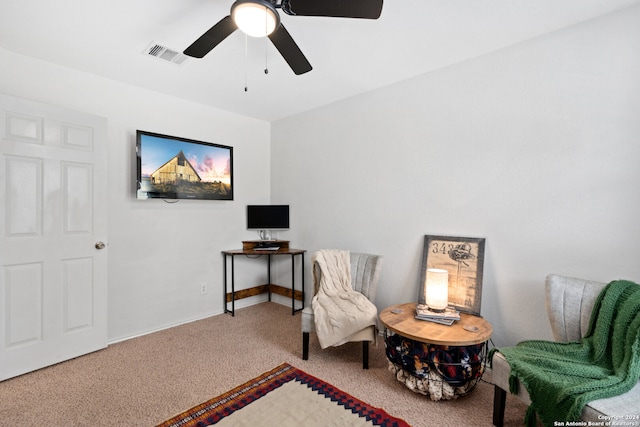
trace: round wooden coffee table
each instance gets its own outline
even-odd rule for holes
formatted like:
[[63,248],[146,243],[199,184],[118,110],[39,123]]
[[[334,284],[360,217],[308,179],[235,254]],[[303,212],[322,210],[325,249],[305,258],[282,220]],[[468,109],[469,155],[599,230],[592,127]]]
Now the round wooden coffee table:
[[488,341],[492,333],[492,325],[482,317],[460,312],[461,319],[449,326],[427,321],[415,319],[416,309],[416,303],[406,303],[387,307],[380,314],[380,320],[386,328],[402,336],[421,342],[440,345],[462,346],[482,343]]
[[[486,359],[487,343],[492,333],[492,325],[482,317],[460,312],[460,319],[450,326],[428,321],[416,319],[416,303],[406,303],[388,307],[380,312],[380,320],[386,329],[391,331],[403,338],[425,344],[430,351],[446,352],[469,346],[481,347],[479,354],[480,359],[473,377],[467,382],[461,385],[452,381],[448,381],[439,376],[437,370],[429,368],[427,362],[421,363],[426,367],[423,372],[423,378],[419,378],[392,361],[388,354],[391,371],[396,374],[397,379],[413,391],[428,395],[434,400],[455,398],[471,391],[482,376]],[[455,361],[449,365],[460,365],[462,361]],[[385,332],[385,344],[389,344]],[[440,362],[441,367],[447,364]]]

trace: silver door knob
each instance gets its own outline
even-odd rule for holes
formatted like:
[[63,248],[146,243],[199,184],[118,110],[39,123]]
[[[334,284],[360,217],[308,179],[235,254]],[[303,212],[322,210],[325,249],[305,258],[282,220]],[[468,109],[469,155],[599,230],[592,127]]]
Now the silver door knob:
[[103,249],[105,248],[105,244],[102,242],[98,242],[95,244],[95,248],[99,250]]

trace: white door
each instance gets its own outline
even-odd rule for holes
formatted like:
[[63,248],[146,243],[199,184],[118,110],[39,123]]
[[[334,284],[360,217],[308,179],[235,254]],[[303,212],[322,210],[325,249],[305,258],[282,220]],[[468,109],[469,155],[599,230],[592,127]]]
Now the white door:
[[0,94],[0,373],[0,380],[15,376],[106,347],[107,341],[107,250],[99,242],[107,244],[106,119]]

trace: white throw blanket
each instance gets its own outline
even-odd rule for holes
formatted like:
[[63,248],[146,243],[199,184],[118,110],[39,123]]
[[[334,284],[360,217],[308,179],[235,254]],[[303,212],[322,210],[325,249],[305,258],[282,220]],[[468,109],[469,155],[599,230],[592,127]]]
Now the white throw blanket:
[[374,304],[361,293],[353,290],[351,284],[350,260],[349,251],[331,250],[321,250],[314,253],[312,260],[312,265],[317,264],[321,271],[320,277],[316,277],[316,273],[314,268],[314,283],[317,294],[313,297],[311,305],[313,309],[317,336],[322,348],[340,345],[348,341],[350,336],[370,326],[377,326],[377,310]]

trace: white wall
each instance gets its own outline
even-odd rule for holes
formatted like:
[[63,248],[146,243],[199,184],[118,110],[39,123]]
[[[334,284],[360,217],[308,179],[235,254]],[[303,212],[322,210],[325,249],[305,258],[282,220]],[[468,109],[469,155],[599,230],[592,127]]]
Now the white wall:
[[[241,240],[256,237],[245,229],[245,206],[249,203],[268,203],[270,198],[269,163],[269,123],[251,119],[112,81],[22,56],[0,49],[0,92],[101,116],[108,118],[109,192],[104,196],[109,198],[109,341],[117,340],[221,312],[223,308],[222,261],[221,250],[241,247]],[[144,130],[234,146],[234,201],[181,201],[175,204],[168,204],[161,200],[135,200],[135,129]],[[250,264],[245,268],[238,268],[238,285],[246,287],[263,274],[264,266]],[[201,295],[199,286],[207,283],[209,293]]]
[[437,234],[486,238],[482,314],[493,324],[495,345],[510,345],[525,338],[551,338],[545,311],[543,288],[546,274],[555,273],[603,281],[622,278],[640,281],[640,164],[640,25],[640,6],[484,56],[272,124],[272,201],[291,203],[291,242],[310,250],[336,247],[385,255],[377,307],[416,300],[424,234]]

